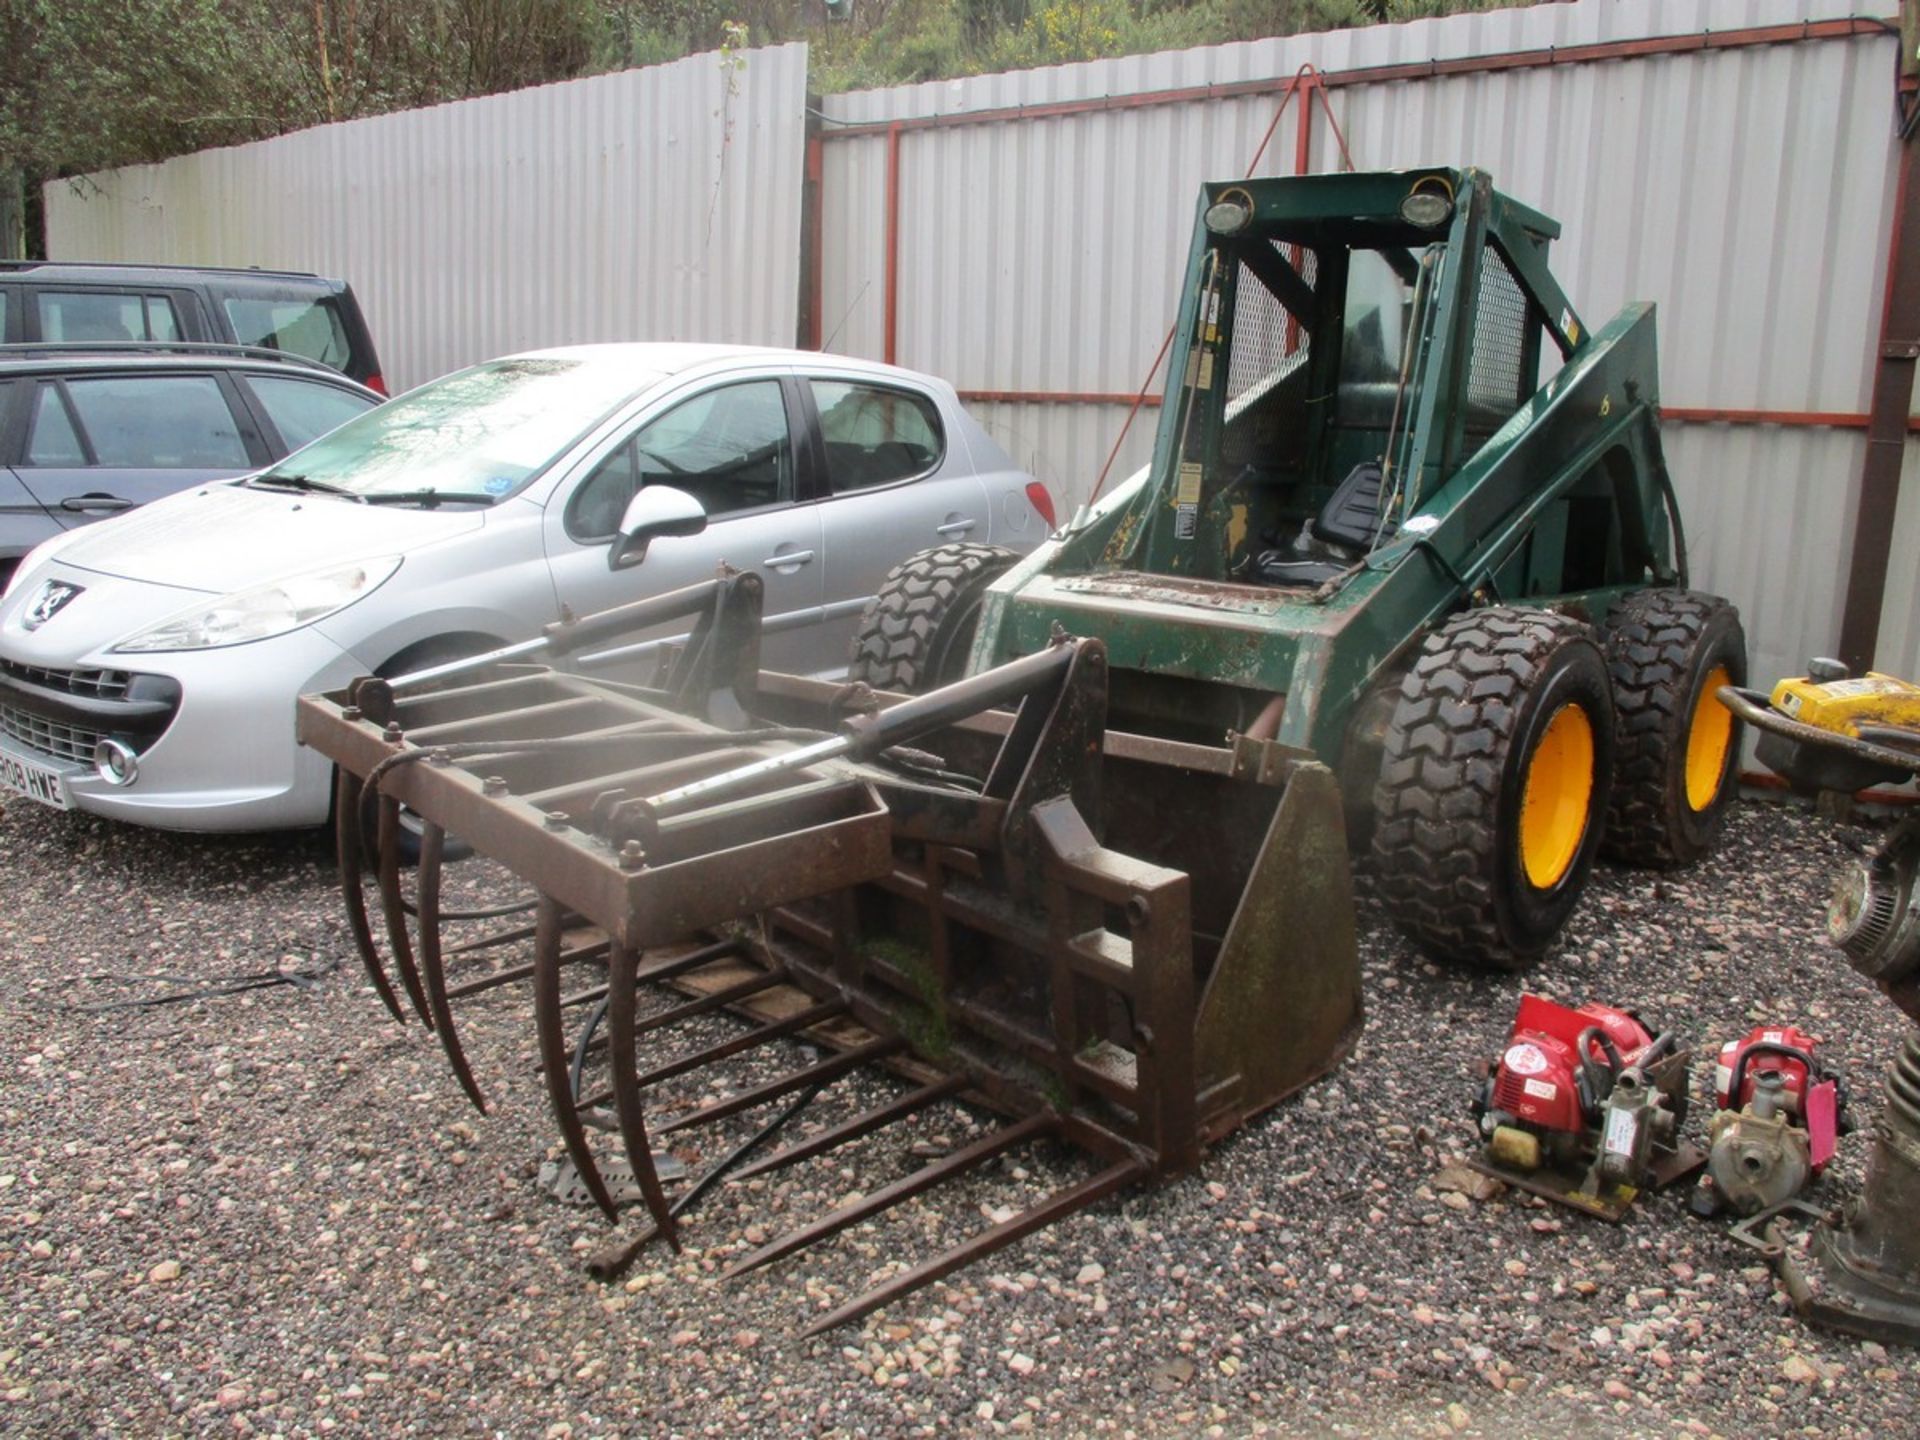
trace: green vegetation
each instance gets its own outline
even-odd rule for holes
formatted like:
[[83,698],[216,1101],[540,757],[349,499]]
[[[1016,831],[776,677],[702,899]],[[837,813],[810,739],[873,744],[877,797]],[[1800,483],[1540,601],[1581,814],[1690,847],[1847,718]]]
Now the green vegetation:
[[873,935],[861,943],[861,956],[870,963],[879,962],[891,967],[914,991],[921,1004],[902,1006],[893,1016],[909,1043],[921,1056],[941,1061],[950,1056],[952,1045],[944,994],[925,953],[895,938]]
[[[832,0],[843,16],[829,15],[828,0],[0,0],[0,216],[15,182],[22,182],[30,210],[42,180],[256,139],[302,127],[726,49],[766,44],[804,38],[810,42],[814,89],[824,93],[1425,16],[1530,0]],[[0,230],[0,255],[15,239]]]
[[[815,88],[827,92],[930,80],[1416,18],[1465,10],[1496,8],[1496,0],[884,0],[859,8],[852,15],[810,36]],[[1502,0],[1508,7],[1528,0]]]

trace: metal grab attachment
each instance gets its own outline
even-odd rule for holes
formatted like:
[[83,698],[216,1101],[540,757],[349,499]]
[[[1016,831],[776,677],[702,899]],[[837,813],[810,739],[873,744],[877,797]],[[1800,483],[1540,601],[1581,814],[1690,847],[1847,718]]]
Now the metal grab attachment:
[[[878,1064],[906,1078],[910,1088],[755,1161],[740,1178],[806,1162],[960,1098],[1006,1117],[980,1140],[766,1246],[734,1267],[742,1274],[931,1192],[991,1157],[1047,1137],[1091,1154],[1089,1176],[827,1313],[812,1329],[844,1323],[1143,1178],[1179,1173],[1210,1144],[1334,1065],[1359,1031],[1358,970],[1340,800],[1330,773],[1301,754],[1244,737],[1220,749],[1107,732],[1104,647],[1059,634],[1045,650],[917,698],[758,672],[758,580],[725,573],[712,582],[580,621],[543,640],[547,655],[612,637],[623,625],[692,621],[691,636],[648,685],[585,677],[525,663],[529,649],[299,702],[299,736],[339,764],[338,851],[350,928],[375,991],[398,1021],[413,1013],[435,1034],[464,1093],[487,1108],[457,1023],[464,1004],[521,1004],[535,1042],[556,1129],[584,1187],[611,1221],[619,1210],[594,1153],[598,1135],[621,1147],[657,1236],[677,1244],[676,1212],[652,1158],[655,1144],[690,1150],[739,1118]],[[739,1056],[767,1054],[801,1039],[830,1053],[691,1109],[663,1113],[661,1097]],[[510,893],[453,911],[449,835],[513,877]],[[675,1049],[666,1038],[683,1024],[725,1012],[746,1016],[752,1028]],[[399,858],[402,817],[418,824],[420,865],[410,890]],[[604,1025],[589,1043],[585,1009],[604,1004]],[[601,1271],[625,1262],[631,1243],[598,1258]],[[682,996],[663,1010],[650,999],[665,985]]]

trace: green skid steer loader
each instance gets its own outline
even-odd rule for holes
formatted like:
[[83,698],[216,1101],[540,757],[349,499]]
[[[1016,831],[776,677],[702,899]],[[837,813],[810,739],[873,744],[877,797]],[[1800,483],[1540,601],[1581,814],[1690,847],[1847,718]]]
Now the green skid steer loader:
[[[1548,948],[1583,891],[1596,851],[1646,866],[1685,865],[1710,847],[1737,781],[1739,729],[1715,692],[1746,681],[1744,633],[1730,603],[1689,590],[1682,523],[1661,447],[1653,305],[1636,303],[1590,333],[1547,268],[1558,223],[1496,191],[1482,170],[1436,169],[1208,184],[1202,188],[1153,460],[1023,560],[989,547],[951,543],[903,562],[867,610],[854,645],[852,677],[881,690],[919,691],[1044,648],[1054,627],[1104,641],[1111,666],[1109,729],[1212,745],[1238,734],[1309,752],[1339,776],[1350,840],[1369,845],[1388,909],[1421,946],[1438,955],[1514,969]],[[1539,383],[1544,338],[1560,365]]]

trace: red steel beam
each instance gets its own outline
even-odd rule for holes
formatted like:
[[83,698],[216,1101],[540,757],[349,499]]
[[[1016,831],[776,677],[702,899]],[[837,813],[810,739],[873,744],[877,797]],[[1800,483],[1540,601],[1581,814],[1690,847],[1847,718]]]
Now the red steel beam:
[[[1670,407],[1662,405],[1661,418],[1682,423],[1726,423],[1740,425],[1777,425],[1789,427],[1852,429],[1869,429],[1871,415],[1855,412],[1750,410],[1719,408]],[[1920,417],[1908,417],[1904,423],[1910,433],[1920,433]]]
[[1920,350],[1920,177],[1915,174],[1920,141],[1902,140],[1887,258],[1883,316],[1874,349],[1875,367],[1851,557],[1840,632],[1840,658],[1857,673],[1871,668],[1878,641],[1907,436],[1912,430],[1911,409]]
[[1300,76],[1296,96],[1298,103],[1296,146],[1294,173],[1298,176],[1309,175],[1311,167],[1311,132],[1312,102],[1317,81],[1317,72]]
[[816,128],[805,139],[804,195],[807,201],[803,218],[804,240],[805,332],[800,342],[802,348],[817,351],[823,347],[824,191],[824,150],[819,132]]
[[885,240],[883,360],[889,364],[897,363],[898,289],[900,250],[900,158],[902,122],[893,122],[889,130],[886,181],[886,235]]
[[[1897,26],[1871,17],[1855,17],[1532,50],[1315,73],[1317,82],[1327,88],[1601,62],[1809,41],[1897,35]],[[1229,100],[1282,92],[1295,83],[1290,76],[1008,107],[888,120],[843,123],[825,132],[824,139],[834,141],[871,137],[894,132],[1056,118],[1098,112],[1141,109],[1203,101]]]

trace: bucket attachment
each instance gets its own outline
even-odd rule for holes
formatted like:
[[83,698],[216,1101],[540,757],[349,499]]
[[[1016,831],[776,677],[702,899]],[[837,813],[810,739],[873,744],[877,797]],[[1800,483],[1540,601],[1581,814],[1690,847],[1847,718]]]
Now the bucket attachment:
[[[523,988],[554,1121],[583,1186],[611,1221],[619,1213],[589,1137],[611,1131],[632,1171],[655,1235],[677,1245],[675,1216],[718,1172],[669,1203],[651,1147],[785,1100],[790,1108],[855,1069],[876,1062],[908,1080],[906,1092],[733,1171],[736,1179],[807,1161],[935,1106],[963,1100],[1005,1117],[981,1139],[762,1246],[730,1273],[770,1264],[1042,1137],[1079,1147],[1095,1161],[1090,1174],[817,1320],[814,1332],[854,1319],[1138,1180],[1183,1172],[1215,1141],[1335,1065],[1359,1033],[1358,964],[1340,798],[1331,773],[1302,752],[1243,737],[1216,748],[1107,732],[1105,648],[1058,632],[1046,649],[913,699],[757,671],[758,580],[725,572],[717,580],[583,621],[567,620],[505,653],[299,702],[299,737],[339,765],[338,845],[345,904],[369,981],[398,1022],[412,1015],[434,1033],[462,1090],[484,1112],[486,1095],[459,1037],[460,1002],[507,987]],[[724,1060],[798,1039],[827,1055],[690,1112],[655,1114],[657,1089]],[[650,685],[591,679],[534,662],[642,625],[690,625]],[[444,904],[450,834],[515,877],[517,892],[466,911]],[[751,1027],[688,1051],[667,1042],[675,1026],[725,1010]],[[399,860],[401,826],[418,829],[420,864],[410,886]],[[641,1013],[665,985],[679,998]],[[774,1127],[729,1154],[739,1163]]]

